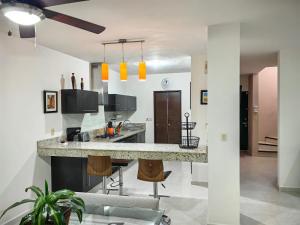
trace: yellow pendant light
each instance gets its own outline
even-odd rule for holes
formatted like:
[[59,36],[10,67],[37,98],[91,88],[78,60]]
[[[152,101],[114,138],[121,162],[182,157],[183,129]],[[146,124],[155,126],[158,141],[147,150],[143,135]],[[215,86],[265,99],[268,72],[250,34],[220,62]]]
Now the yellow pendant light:
[[105,51],[105,43],[104,45],[104,59],[102,65],[101,64],[102,79],[103,82],[108,82],[109,78],[109,66],[106,62]]
[[124,45],[122,42],[122,62],[120,64],[120,80],[123,81],[127,81],[127,64],[124,59]]
[[144,62],[143,55],[143,41],[141,41],[141,61],[139,63],[138,73],[139,77],[139,81],[146,81],[146,63]]

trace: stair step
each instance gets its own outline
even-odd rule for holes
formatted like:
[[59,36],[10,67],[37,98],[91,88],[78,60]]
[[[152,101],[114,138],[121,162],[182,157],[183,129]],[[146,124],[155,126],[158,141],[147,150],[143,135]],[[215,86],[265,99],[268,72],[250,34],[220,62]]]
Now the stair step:
[[264,141],[259,141],[258,144],[260,145],[273,146],[278,146],[278,144],[277,143],[273,143]]
[[278,140],[278,137],[272,136],[265,136],[265,139],[269,139]]
[[277,145],[278,147],[277,143],[272,143],[264,141],[262,141],[258,142],[259,146],[258,147],[258,151],[261,152],[275,152],[275,154],[278,150],[277,149]]

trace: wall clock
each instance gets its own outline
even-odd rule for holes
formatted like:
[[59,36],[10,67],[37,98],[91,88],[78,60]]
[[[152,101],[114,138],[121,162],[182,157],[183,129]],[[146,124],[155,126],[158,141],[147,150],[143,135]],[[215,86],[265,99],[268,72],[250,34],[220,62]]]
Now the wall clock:
[[164,78],[161,82],[161,86],[163,89],[167,89],[169,85],[170,82],[169,81],[167,78]]

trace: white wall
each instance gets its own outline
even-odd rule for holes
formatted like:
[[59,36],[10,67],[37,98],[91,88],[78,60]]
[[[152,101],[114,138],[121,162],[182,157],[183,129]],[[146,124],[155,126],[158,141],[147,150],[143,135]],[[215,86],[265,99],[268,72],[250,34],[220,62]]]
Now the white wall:
[[226,24],[222,25],[209,26],[208,31],[208,88],[209,92],[208,115],[208,175],[208,181],[209,185],[208,194],[208,224],[221,224],[236,225],[240,224],[240,192],[239,137],[239,114],[240,58],[240,24]]
[[126,83],[126,93],[129,95],[137,96],[137,111],[132,114],[129,118],[131,122],[142,123],[146,123],[146,143],[154,143],[154,119],[153,96],[153,92],[163,90],[161,87],[161,81],[165,78],[169,78],[170,84],[167,90],[181,90],[182,106],[182,119],[184,119],[184,112],[190,112],[190,89],[191,73],[188,72],[186,73],[157,74],[152,74],[147,76],[147,81],[139,81],[136,75],[129,76],[128,80]]
[[[36,141],[50,136],[51,127],[55,129],[57,135],[61,134],[63,127],[62,116],[60,113],[48,114],[43,113],[43,101],[42,90],[54,90],[58,91],[60,88],[60,77],[63,73],[66,78],[66,86],[71,87],[70,74],[73,72],[79,76],[84,78],[86,88],[89,88],[89,64],[86,62],[38,45],[35,49],[33,43],[16,38],[8,37],[4,34],[0,34],[0,61],[1,65],[0,70],[0,110],[1,114],[0,119],[0,136],[1,140],[0,145],[1,152],[0,163],[0,211],[15,201],[25,198],[29,195],[24,192],[24,188],[33,184],[41,186],[46,178],[50,183],[50,165],[48,160],[39,158],[36,153]],[[26,208],[22,207],[8,215],[5,219],[8,220]]]
[[108,90],[108,93],[111,94],[126,94],[126,82],[120,80],[120,74],[118,72],[114,72],[116,71],[110,69],[109,72]]
[[278,117],[277,110],[278,106],[277,103],[278,99],[277,94],[278,85],[277,80],[277,67],[267,67],[258,73],[258,106],[259,111],[258,115],[259,141],[264,141],[266,136],[271,136],[278,137],[277,121]]
[[299,86],[300,82],[300,78],[299,74],[300,68],[299,60],[300,56],[300,49],[295,49],[291,50],[284,50],[280,51],[279,58],[279,109],[279,163],[278,167],[279,171],[279,188],[300,188],[300,140],[299,135],[300,121],[299,117],[300,113],[300,106],[299,102],[300,90]]
[[192,64],[191,71],[191,80],[192,90],[191,94],[192,102],[191,101],[192,109],[191,108],[192,116],[192,121],[196,122],[197,123],[195,128],[193,131],[193,135],[200,137],[200,143],[198,144],[207,145],[207,111],[208,105],[201,105],[200,102],[200,91],[203,90],[207,89],[207,79],[208,75],[206,74],[205,73],[205,63],[207,59],[207,56],[203,55],[193,55],[191,60]]

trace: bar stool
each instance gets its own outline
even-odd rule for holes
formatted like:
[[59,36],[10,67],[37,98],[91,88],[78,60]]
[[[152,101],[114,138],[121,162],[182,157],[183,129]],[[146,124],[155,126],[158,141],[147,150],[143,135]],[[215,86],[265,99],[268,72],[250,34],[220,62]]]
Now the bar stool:
[[107,194],[107,188],[106,179],[112,175],[112,164],[111,157],[109,156],[93,156],[89,155],[88,157],[87,170],[87,174],[90,176],[101,176],[103,177],[102,186],[102,192],[103,194]]
[[[138,172],[137,179],[144,181],[151,182],[153,182],[153,197],[156,198],[165,197],[169,197],[167,196],[162,196],[158,195],[158,182],[162,182],[166,180],[168,178],[172,171],[164,171],[163,161],[161,160],[154,160],[138,159]],[[163,187],[165,187],[164,184]]]

